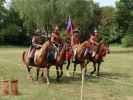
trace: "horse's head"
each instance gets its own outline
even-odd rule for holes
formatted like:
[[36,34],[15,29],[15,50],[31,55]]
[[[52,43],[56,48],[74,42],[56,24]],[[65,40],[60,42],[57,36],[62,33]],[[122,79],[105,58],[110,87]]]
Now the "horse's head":
[[99,48],[99,53],[98,51],[99,56],[103,58],[103,57],[107,56],[105,55],[110,53],[109,46],[109,44],[103,41],[101,43],[100,41]]

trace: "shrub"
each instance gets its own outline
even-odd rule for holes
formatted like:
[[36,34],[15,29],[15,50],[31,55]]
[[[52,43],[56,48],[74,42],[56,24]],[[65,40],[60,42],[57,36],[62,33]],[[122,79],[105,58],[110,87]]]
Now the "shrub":
[[131,47],[132,46],[133,48],[133,34],[129,34],[125,36],[122,40],[122,45],[125,47]]

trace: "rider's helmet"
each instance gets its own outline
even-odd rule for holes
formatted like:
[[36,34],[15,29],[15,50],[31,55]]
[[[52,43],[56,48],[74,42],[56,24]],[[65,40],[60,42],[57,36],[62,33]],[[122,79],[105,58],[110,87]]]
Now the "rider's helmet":
[[99,34],[97,30],[95,29],[93,33],[93,35],[98,36],[98,34]]

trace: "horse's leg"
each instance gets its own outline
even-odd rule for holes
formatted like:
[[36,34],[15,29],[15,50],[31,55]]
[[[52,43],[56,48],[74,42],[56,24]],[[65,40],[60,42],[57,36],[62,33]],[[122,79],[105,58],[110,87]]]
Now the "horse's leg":
[[61,72],[59,77],[61,78],[63,74],[63,64],[62,66],[61,64],[60,69]]
[[69,70],[70,62],[70,60],[68,60],[68,63],[66,67],[66,70]]
[[91,71],[91,75],[92,73],[93,75],[96,70],[96,64],[97,63],[93,62],[93,68],[94,68],[92,72]]
[[37,75],[36,80],[38,80],[40,68],[37,68],[36,71],[37,71]]
[[27,65],[26,65],[28,72],[28,78],[27,76],[28,80],[32,80],[32,76],[30,70],[31,72],[31,68]]
[[42,70],[41,77],[43,77],[44,73]]
[[49,68],[47,68],[47,85],[51,84],[50,83],[49,78]]
[[70,60],[68,60],[68,63],[66,69],[67,71],[66,75],[69,76],[70,76],[69,72]]
[[85,76],[87,76],[87,65],[89,64],[89,60],[88,59],[85,63]]
[[49,79],[49,68],[45,67],[44,70],[46,81],[48,86],[50,84]]
[[59,69],[57,65],[56,67],[56,71],[57,75],[56,80],[59,81]]
[[73,75],[74,78],[75,74],[77,64],[75,63],[74,62],[74,66]]
[[97,72],[97,76],[101,75],[100,74],[99,69],[100,71],[100,68],[101,62],[98,63]]
[[40,69],[41,73],[41,77],[45,76],[44,75],[44,73],[43,68]]

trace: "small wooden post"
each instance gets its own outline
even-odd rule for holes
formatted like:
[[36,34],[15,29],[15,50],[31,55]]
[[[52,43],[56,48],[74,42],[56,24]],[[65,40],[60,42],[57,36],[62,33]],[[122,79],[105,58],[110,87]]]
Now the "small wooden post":
[[11,91],[12,95],[17,96],[19,94],[18,91],[18,80],[11,80]]
[[9,80],[3,80],[2,83],[2,95],[5,96],[9,95]]

